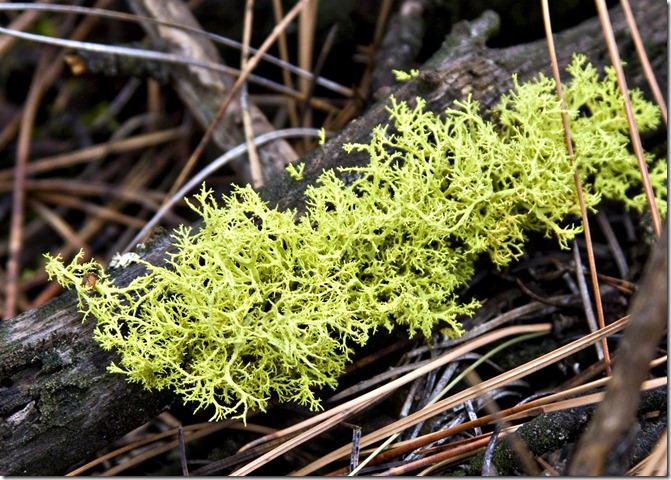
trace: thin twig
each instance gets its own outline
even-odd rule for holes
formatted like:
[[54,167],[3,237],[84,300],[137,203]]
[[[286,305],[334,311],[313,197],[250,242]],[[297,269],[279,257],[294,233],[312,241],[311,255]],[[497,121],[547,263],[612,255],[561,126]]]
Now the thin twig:
[[[279,432],[275,435],[279,436],[303,429],[307,426],[316,424],[318,425],[299,435],[301,441],[306,441],[313,436],[322,432],[325,425],[331,425],[334,416],[340,418],[343,413],[350,415],[357,412],[382,395],[386,395],[397,388],[411,382],[427,373],[448,363],[466,353],[499,339],[524,333],[547,331],[552,327],[548,324],[539,324],[510,327],[504,328],[484,335],[467,344],[455,348],[438,357],[428,364],[385,385],[316,416],[292,426]],[[413,425],[422,419],[416,413],[394,423],[389,427],[365,436],[361,439],[362,446],[366,446],[391,434]],[[280,455],[299,444],[294,438],[291,442],[282,445],[236,472],[241,475],[250,473],[267,461]],[[293,473],[297,475],[303,475],[312,471],[313,463]],[[441,408],[444,402],[440,402],[419,411],[423,414],[428,411],[433,412],[440,404]],[[346,446],[333,453],[324,457],[320,461],[335,455],[339,457],[344,449],[350,450]],[[245,446],[261,443],[270,436]],[[468,396],[469,391],[461,394]]]
[[[444,395],[458,384],[462,379],[467,378],[470,373],[475,371],[476,368],[500,351],[520,342],[529,340],[547,332],[539,332],[520,336],[506,341],[490,350],[466,368],[446,386],[431,398],[422,408],[427,408],[439,401]],[[354,473],[359,471],[394,440],[400,435],[401,430],[391,436],[370,455],[361,464]],[[477,425],[474,429],[480,429]],[[472,422],[474,420],[469,414]],[[417,422],[416,426],[420,425]]]
[[[313,70],[313,75],[318,76],[321,72],[324,66],[335,41],[338,28],[336,23],[329,31],[326,39],[321,49]],[[304,92],[305,98],[301,106],[301,117],[303,126],[307,126],[312,124],[312,113],[310,109],[316,84],[313,76],[313,80],[309,82],[306,92]]]
[[[285,32],[282,31],[277,40],[279,53],[281,60],[287,63],[289,62],[289,56],[287,42]],[[286,102],[289,118],[289,123],[291,127],[299,127],[298,115],[296,105],[296,103],[290,99]],[[279,22],[283,16],[281,0],[273,0],[273,8],[274,18],[276,22]],[[284,85],[289,89],[294,90],[294,84],[288,69],[282,69],[282,76]]]
[[624,278],[628,277],[629,270],[626,259],[611,225],[603,211],[599,211],[596,216],[599,225],[607,241],[609,247],[613,255],[613,258],[618,268],[621,277]]
[[[521,317],[545,308],[549,305],[560,306],[566,306],[575,305],[579,300],[577,296],[569,294],[570,295],[560,295],[546,298],[541,301],[530,302],[526,304],[503,313],[486,322],[481,322],[478,326],[471,329],[466,333],[460,337],[446,340],[437,344],[432,348],[441,349],[451,347],[464,343],[485,333]],[[423,346],[414,350],[410,355],[414,356],[427,351],[429,347]]]
[[368,61],[366,63],[366,67],[358,86],[358,92],[361,97],[365,97],[369,90],[372,77],[372,73],[375,66],[374,55],[380,44],[385,33],[385,29],[394,3],[392,0],[384,0],[381,5],[376,21],[375,29],[372,43],[367,50]]
[[[235,158],[243,154],[247,151],[247,144],[241,144],[216,159],[193,177],[181,188],[159,208],[156,214],[148,221],[144,227],[126,246],[123,253],[130,251],[137,243],[141,242],[143,238],[147,236],[151,230],[172,207],[176,203],[182,199],[186,194],[200,183],[212,173]],[[254,142],[256,146],[260,146],[264,144],[281,138],[285,138],[305,136],[319,136],[320,131],[317,129],[286,129],[267,133],[256,138]]]
[[[45,5],[25,3],[0,4],[0,11],[19,10],[35,10],[68,13],[76,13],[96,17],[111,18],[124,21],[135,22],[145,22],[179,29],[204,36],[215,42],[231,47],[240,49],[242,45],[238,42],[203,30],[183,25],[128,13],[108,11],[103,9],[103,5],[94,8],[75,6],[51,5]],[[159,52],[154,52],[144,49],[130,49],[86,42],[79,42],[77,47],[69,47],[81,50],[113,54],[121,54],[154,60],[172,62],[171,60],[163,60]],[[312,79],[311,73],[266,53],[261,56],[265,60],[306,79]],[[348,98],[353,97],[352,90],[327,79],[320,77],[315,80],[319,85]],[[30,39],[42,43],[66,46],[57,39],[53,39],[39,35],[31,37],[16,35],[10,25],[5,33],[11,37]],[[174,63],[191,64],[224,72],[232,72],[227,67],[214,63],[206,65],[199,65],[187,57],[173,56]],[[255,54],[259,51],[250,47],[250,53]],[[105,0],[105,5],[112,2]],[[257,76],[254,80],[259,80]]]
[[142,80],[136,77],[131,77],[115,97],[109,104],[106,109],[95,118],[91,124],[90,130],[94,131],[99,129],[106,125],[111,120],[115,117],[128,102],[142,83]]
[[178,428],[178,447],[180,459],[180,463],[183,476],[189,476],[188,466],[187,462],[185,446],[183,426],[182,428],[181,424]]
[[[260,61],[263,55],[270,47],[277,37],[300,12],[310,0],[300,0],[289,12],[275,27],[254,56],[250,59],[245,68],[229,91],[194,151],[187,161],[188,165],[200,157],[205,147],[209,142],[213,135],[219,123],[244,82]],[[138,241],[144,237],[149,229],[145,229],[145,233],[135,237]],[[125,250],[128,251],[136,241],[135,238]],[[183,187],[180,192],[185,188]]]
[[[299,67],[306,71],[311,71],[312,67],[312,61],[314,45],[314,40],[316,24],[316,17],[319,0],[308,0],[302,9],[298,21],[298,33],[299,37],[298,46],[298,59]],[[304,78],[300,78],[298,83],[300,92],[307,98],[307,94],[310,83],[308,79]],[[306,126],[305,122],[302,126]]]
[[[11,22],[8,26],[9,29],[20,31],[27,29],[38,19],[41,14],[39,11],[33,10],[35,11],[27,11],[23,13]],[[0,39],[0,58],[4,58],[7,50],[13,45],[15,41],[13,37],[7,37]],[[44,0],[44,3],[48,3],[53,0]]]
[[[541,398],[517,405],[501,411],[501,415],[511,421],[515,421],[554,411],[595,403],[600,401],[603,395],[602,393],[594,395],[582,395],[588,392],[601,388],[609,382],[612,377],[605,377],[580,386],[570,388]],[[488,426],[496,420],[493,415],[486,415],[474,420],[465,422],[443,430],[434,432],[412,439],[397,443],[378,455],[370,464],[375,465],[389,461],[394,458],[446,438],[480,427]],[[643,389],[655,388],[665,383],[663,379],[658,379],[645,385]],[[580,402],[567,404],[561,402],[568,397],[575,397]],[[345,473],[343,468],[330,473],[334,475]]]
[[[583,305],[583,309],[590,332],[596,331],[599,327],[597,324],[592,307],[591,301],[583,273],[583,267],[577,242],[574,239],[573,244],[573,249],[574,261],[576,268],[576,277]],[[600,344],[596,344],[597,357],[600,361],[604,361],[604,354],[602,346]]]
[[360,449],[361,427],[356,425],[353,429],[352,448],[350,459],[350,474],[358,467]]
[[[482,444],[489,440],[489,434],[485,434],[480,438],[475,437],[463,442],[465,445],[460,445],[451,450],[442,452],[426,459],[423,463],[431,465],[416,476],[426,476],[434,474],[439,468],[458,461],[462,461],[476,454],[482,450]],[[423,465],[409,465],[411,467],[422,468]],[[391,469],[390,473],[397,473]],[[454,445],[459,442],[453,442]]]
[[117,223],[133,229],[141,229],[145,222],[135,216],[128,215],[111,208],[84,201],[77,197],[54,192],[34,192],[33,198],[55,205],[67,207],[82,211],[109,221]]
[[482,437],[473,439],[468,442],[454,448],[450,448],[445,451],[398,466],[378,474],[382,476],[399,476],[406,475],[411,471],[426,467],[434,464],[454,457],[465,452],[474,453],[474,450],[485,446],[489,442],[490,435],[488,434]]
[[[185,128],[179,127],[151,133],[141,134],[120,140],[114,140],[90,147],[80,149],[76,151],[52,156],[33,161],[26,166],[26,174],[34,175],[58,169],[70,167],[78,164],[97,160],[106,155],[123,153],[165,143],[184,138],[187,132]],[[0,181],[14,177],[17,173],[13,167],[9,169],[0,170]]]
[[[528,375],[576,352],[622,329],[626,324],[628,316],[612,323],[600,331],[585,336],[561,348],[486,381],[479,387],[478,392],[488,391],[506,384],[512,380]],[[364,436],[361,440],[361,446],[365,447],[386,437],[391,432],[401,431],[424,419],[429,418],[470,398],[476,392],[472,387],[464,390],[395,422],[382,429]],[[522,333],[530,333],[544,329],[552,329],[549,324],[509,327],[489,333],[475,340],[469,344],[460,346],[436,359],[436,363],[446,358],[452,359],[451,354],[455,357],[464,352],[465,347],[472,349],[477,344],[477,348],[491,341],[492,336],[500,337]],[[312,472],[317,467],[342,457],[349,451],[348,446],[344,446],[324,456],[318,460],[294,472],[295,475],[306,475]],[[414,376],[410,374],[389,384],[388,388],[395,387],[403,382],[408,376],[412,380]],[[321,415],[327,415],[330,411],[296,425],[303,427],[306,423],[321,420]],[[361,397],[362,399],[369,395],[375,395],[379,388]],[[354,400],[334,409],[341,408],[351,404]],[[428,365],[420,370],[429,369],[432,365]]]
[[635,411],[640,400],[639,387],[649,375],[650,363],[655,356],[667,327],[668,295],[668,280],[666,272],[668,265],[668,228],[665,228],[656,243],[645,268],[640,291],[633,300],[630,308],[631,320],[622,337],[618,350],[618,361],[613,372],[613,377],[608,386],[604,400],[595,413],[586,432],[579,441],[575,456],[569,468],[569,475],[586,475],[591,476],[608,474],[606,467],[607,454],[612,450],[614,445],[625,436],[635,422]]
[[79,248],[83,248],[85,251],[90,252],[90,250],[83,238],[76,232],[59,216],[40,202],[34,199],[30,199],[28,202],[30,206],[34,209],[36,213],[42,217],[50,227],[58,233],[66,242]]

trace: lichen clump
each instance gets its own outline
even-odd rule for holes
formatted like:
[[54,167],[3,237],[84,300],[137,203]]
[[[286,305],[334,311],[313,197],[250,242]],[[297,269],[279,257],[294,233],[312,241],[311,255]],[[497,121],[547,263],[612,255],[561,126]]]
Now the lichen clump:
[[[335,171],[327,171],[306,192],[306,213],[298,220],[295,211],[270,209],[250,187],[236,188],[220,208],[204,186],[192,206],[203,218],[203,227],[197,231],[182,226],[172,234],[177,249],[164,268],[145,263],[147,274],[134,279],[127,287],[118,287],[96,262],[78,263],[81,254],[68,266],[51,257],[46,270],[68,288],[77,288],[81,311],[98,319],[94,336],[104,349],[116,349],[121,359],[109,369],[151,389],[169,388],[201,407],[214,406],[214,419],[235,416],[243,419],[249,409],[264,409],[270,397],[320,407],[314,389],[335,386],[356,344],[364,344],[373,331],[401,326],[412,336],[417,330],[428,336],[437,325],[455,337],[463,332],[457,316],[471,314],[478,303],[461,304],[455,293],[473,277],[475,259],[486,253],[500,267],[520,255],[526,232],[535,229],[555,236],[563,247],[582,227],[563,223],[567,215],[579,214],[571,162],[566,152],[562,123],[553,80],[542,77],[514,88],[493,112],[494,123],[481,119],[477,101],[458,102],[441,117],[426,111],[420,98],[413,108],[392,98],[388,110],[395,129],[377,127],[369,144],[350,145],[346,148],[368,152],[368,166],[339,170],[355,180],[345,184]],[[600,82],[594,70],[578,55],[569,70],[574,80],[564,88],[578,168],[589,208],[593,208],[602,197],[613,198],[641,211],[640,177],[628,148],[627,127],[613,73]],[[633,91],[632,98],[640,130],[655,128],[660,112]],[[665,162],[648,158],[661,211],[666,212]],[[97,281],[81,283],[82,276],[97,271]]]

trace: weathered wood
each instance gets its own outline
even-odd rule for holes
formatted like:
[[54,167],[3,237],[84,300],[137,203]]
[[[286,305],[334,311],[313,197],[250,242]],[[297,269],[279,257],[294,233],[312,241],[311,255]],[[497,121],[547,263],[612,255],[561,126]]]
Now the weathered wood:
[[[203,128],[207,128],[214,118],[234,84],[234,78],[197,66],[168,65],[173,85],[184,103]],[[170,52],[207,62],[224,64],[214,44],[205,37],[181,30],[154,24],[144,24],[143,26],[152,39],[160,44],[168,43]],[[136,13],[161,21],[170,22],[197,29],[202,29],[183,0],[126,0]],[[239,93],[228,108],[213,133],[213,140],[224,152],[245,141],[242,121],[243,109]],[[290,162],[296,160],[297,154],[286,141],[279,139],[259,148],[258,152],[264,181],[268,181]],[[275,129],[258,107],[249,101],[248,109],[255,137]],[[248,161],[246,156],[235,160],[234,164],[239,175],[250,183],[253,183]]]
[[[120,376],[107,373],[105,368],[118,357],[112,352],[104,352],[92,339],[95,321],[82,322],[74,292],[68,292],[42,306],[0,323],[0,343],[2,350],[0,361],[0,473],[4,475],[60,475],[68,472],[70,465],[88,456],[169,407],[174,398],[168,393],[148,392],[138,385],[129,384]],[[160,263],[169,245],[167,237],[154,242],[147,261]],[[135,276],[141,274],[142,267],[135,265],[120,272],[117,281],[128,282]]]
[[[69,292],[42,306],[0,323],[0,454],[0,475],[56,475],[66,473],[72,466],[127,432],[139,426],[169,406],[175,399],[166,393],[158,394],[145,391],[137,385],[128,385],[122,376],[106,373],[106,367],[115,357],[115,353],[103,352],[91,338],[94,321],[82,323],[74,293]],[[528,80],[539,72],[550,75],[547,47],[543,41],[497,50],[485,47],[487,32],[496,27],[496,16],[486,15],[475,21],[457,25],[441,49],[424,67],[419,77],[397,88],[394,93],[397,98],[410,101],[419,95],[427,99],[427,108],[437,112],[470,94],[486,108],[492,107],[501,93],[511,87],[511,73],[518,73],[520,81]],[[373,127],[386,121],[385,102],[373,105],[361,118],[354,121],[325,145],[305,158],[304,181],[298,182],[286,174],[280,174],[261,191],[263,198],[283,208],[289,207],[301,210],[304,189],[325,169],[338,166],[363,164],[367,159],[362,155],[343,153],[342,144],[350,142],[366,142]],[[666,58],[667,12],[663,1],[645,0],[636,3],[636,15],[662,89],[666,91]],[[598,20],[593,19],[556,37],[560,64],[567,65],[573,51],[584,52],[597,67],[608,58]],[[616,7],[611,13],[622,56],[630,62],[627,71],[630,86],[644,85],[622,14]],[[166,238],[160,238],[151,244],[145,258],[153,263],[160,263],[170,245]],[[114,274],[117,281],[125,282],[141,273],[141,267],[132,265]]]

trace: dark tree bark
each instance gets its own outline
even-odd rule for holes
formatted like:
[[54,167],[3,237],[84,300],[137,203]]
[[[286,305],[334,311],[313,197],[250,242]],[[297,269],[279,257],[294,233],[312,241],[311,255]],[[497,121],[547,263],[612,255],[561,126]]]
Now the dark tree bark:
[[[74,292],[68,292],[42,306],[0,323],[0,464],[0,475],[58,475],[66,473],[72,465],[84,459],[122,435],[149,420],[176,401],[169,393],[147,392],[137,385],[129,385],[122,376],[107,373],[106,366],[117,357],[113,352],[103,352],[92,339],[93,321],[82,322]],[[425,97],[429,110],[441,112],[456,99],[463,99],[470,94],[486,109],[495,105],[500,94],[512,87],[511,74],[516,72],[520,81],[528,80],[540,72],[551,77],[546,43],[541,41],[499,50],[486,48],[485,42],[498,23],[495,15],[486,14],[477,20],[456,25],[440,50],[423,66],[421,75],[395,89],[396,99],[411,101],[417,96]],[[305,158],[304,181],[298,182],[284,173],[280,174],[261,191],[262,197],[272,204],[302,210],[304,188],[313,182],[324,169],[364,164],[367,160],[363,154],[344,154],[342,144],[350,142],[366,142],[373,127],[386,122],[385,101],[380,101],[323,146]],[[666,92],[666,70],[667,11],[663,1],[643,0],[635,4],[637,21],[661,87]],[[582,52],[597,67],[609,62],[598,20],[593,19],[555,37],[560,65],[570,64],[572,52]],[[630,86],[644,86],[644,82],[621,10],[617,7],[610,11],[622,57],[630,63],[626,71]],[[159,238],[151,243],[145,258],[152,263],[161,263],[170,244],[167,238]],[[114,274],[117,282],[125,282],[142,273],[140,266],[132,265]]]

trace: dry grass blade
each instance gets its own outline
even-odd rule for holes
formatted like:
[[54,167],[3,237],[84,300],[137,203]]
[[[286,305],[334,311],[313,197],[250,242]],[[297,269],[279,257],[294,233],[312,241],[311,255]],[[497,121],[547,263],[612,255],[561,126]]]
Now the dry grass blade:
[[[449,363],[460,356],[497,340],[510,336],[526,333],[549,331],[550,324],[508,327],[484,335],[467,344],[456,348],[438,357],[429,363],[404,376],[348,402],[333,408],[291,427],[280,431],[271,436],[264,437],[245,446],[241,450],[250,448],[268,441],[303,430],[312,425],[318,424],[311,429],[299,435],[300,441],[304,442],[324,430],[323,425],[334,425],[360,410],[381,397],[437,368]],[[293,448],[298,442],[295,437],[291,442],[280,446],[235,472],[240,475],[250,473],[270,460]],[[362,447],[371,443],[365,442],[363,437],[361,443]],[[310,472],[302,470],[296,475],[302,475]],[[351,446],[346,446],[347,451],[346,455],[350,452]],[[394,434],[396,430],[392,430],[388,435]],[[338,418],[338,422],[333,422],[334,418]]]
[[[574,169],[574,178],[578,200],[580,206],[581,216],[587,248],[589,267],[590,272],[599,328],[604,328],[605,323],[601,298],[598,281],[596,276],[597,272],[589,221],[580,179],[577,169]],[[575,164],[575,159],[563,94],[553,37],[547,0],[543,0],[542,4],[543,10],[543,18],[552,70],[561,111],[562,122],[564,130],[567,149],[572,166]],[[604,339],[601,345],[601,351],[604,360],[607,374],[610,372],[610,356],[606,340]]]
[[[227,152],[213,161],[206,167],[195,175],[181,188],[165,201],[152,218],[146,222],[142,229],[126,246],[123,251],[125,253],[129,251],[145,237],[149,234],[151,230],[161,219],[177,202],[182,200],[187,193],[202,182],[211,174],[235,158],[245,153],[248,148],[246,144],[242,144]],[[316,129],[306,129],[299,128],[274,131],[260,136],[254,139],[254,145],[259,146],[277,139],[284,138],[310,136],[319,137],[320,131]]]
[[[94,182],[85,183],[78,180],[60,179],[41,179],[37,180],[26,180],[25,187],[27,191],[47,191],[58,190],[62,193],[66,192],[68,193],[84,195],[105,195],[131,202],[135,202],[143,206],[153,210],[158,210],[161,196],[159,192],[151,191],[124,186]],[[4,184],[0,184],[0,191],[6,191]]]
[[[505,312],[488,321],[482,323],[470,330],[460,337],[447,340],[436,345],[436,348],[444,348],[454,346],[463,343],[484,333],[492,330],[515,320],[543,309],[549,305],[560,306],[568,306],[576,303],[578,297],[575,295],[559,295],[546,298],[541,298]],[[419,347],[414,353],[422,353],[428,349],[428,347]],[[528,292],[531,296],[535,295],[531,292]]]
[[58,215],[43,204],[33,199],[28,202],[31,206],[46,222],[49,225],[67,242],[72,245],[79,248],[83,248],[87,252],[91,251],[88,244]]
[[[451,444],[446,444],[444,451],[431,455],[422,458],[397,467],[393,467],[376,475],[380,476],[398,476],[407,475],[411,472],[423,468],[453,461],[456,459],[463,459],[474,454],[479,450],[483,448],[490,442],[491,434],[485,434],[485,435],[473,438],[466,442],[454,442],[462,444],[457,445]],[[506,437],[509,432],[502,432],[501,437]],[[431,473],[428,468],[424,475]]]
[[343,390],[334,395],[327,400],[330,402],[336,402],[351,396],[383,382],[397,377],[407,372],[428,364],[431,360],[426,360],[418,362],[395,367],[392,369],[375,376]]
[[[24,10],[82,14],[92,17],[108,18],[135,23],[144,22],[165,26],[204,36],[213,41],[229,47],[241,49],[242,44],[228,38],[198,29],[179,24],[127,13],[105,10],[103,4],[96,8],[77,6],[53,5],[25,3],[0,4],[0,11],[7,11]],[[240,71],[212,62],[204,62],[200,64],[191,58],[174,55],[170,57],[162,52],[154,52],[144,49],[136,49],[84,42],[69,43],[69,45],[80,50],[122,55],[153,60],[165,61],[170,63],[191,64],[237,76]],[[310,80],[323,87],[348,98],[353,96],[352,90],[322,77],[313,78],[311,73],[293,65],[286,61],[264,53],[262,59],[298,76]],[[20,38],[54,45],[69,46],[58,39],[53,39],[40,35],[27,35],[14,34],[21,30],[21,23],[17,25],[12,24],[0,30],[8,35],[8,38]],[[283,93],[293,92],[293,88],[285,89],[277,88],[276,83],[265,83]],[[250,80],[261,83],[265,80],[255,76],[251,76]],[[250,53],[255,54],[259,51],[250,47]],[[105,5],[112,2],[106,1]]]
[[[280,59],[288,64],[289,58],[289,54],[285,32],[281,32],[277,41],[279,51]],[[296,102],[289,100],[287,103],[289,122],[292,127],[299,127],[297,108],[296,110]],[[283,15],[282,10],[281,0],[273,0],[273,11],[275,22],[279,22]],[[282,69],[282,75],[283,83],[287,88],[294,89],[294,85],[290,73],[287,69]]]
[[[254,70],[261,60],[263,56],[281,33],[287,27],[309,2],[309,0],[300,0],[274,28],[272,32],[264,42],[253,57],[246,63],[246,67],[241,73],[234,84],[230,89],[199,142],[187,161],[187,165],[193,164],[201,155],[205,147],[211,139],[219,123],[223,118],[229,106],[250,74]],[[132,244],[141,239],[143,236],[138,235],[131,243]]]
[[[400,467],[395,467],[377,475],[402,475],[414,470],[428,466],[439,462],[443,462],[451,459],[467,450],[470,455],[476,453],[474,449],[483,447],[487,442],[488,438],[478,439],[477,443],[461,448],[451,448],[450,444],[444,445],[440,447],[444,452],[423,458],[406,464]],[[547,413],[556,411],[565,410],[598,403],[603,399],[603,393],[600,392],[554,403],[540,409],[536,409],[534,414]],[[641,387],[641,391],[650,390],[667,384],[667,378],[661,378],[645,382]],[[481,419],[482,420],[488,419],[487,423],[491,423],[504,412],[497,414],[491,414]],[[511,426],[501,430],[503,432],[513,432],[519,426]],[[514,416],[503,417],[509,421],[519,417]],[[532,412],[525,412],[524,416],[528,416]],[[538,476],[541,472],[536,472],[533,476]]]
[[650,182],[647,165],[637,126],[635,121],[629,93],[614,34],[607,7],[605,0],[595,0],[606,42],[611,59],[616,75],[619,87],[624,100],[624,107],[629,127],[632,148],[637,159],[639,171],[640,171],[644,190],[650,211],[656,236],[659,237],[661,232],[661,217],[657,207],[654,192]]
[[[336,39],[337,25],[334,25],[329,31],[326,39],[321,49],[314,68],[313,73],[316,76],[320,74],[326,63],[326,61]],[[303,126],[308,126],[314,123],[312,119],[312,103],[314,92],[316,85],[315,81],[310,81],[307,90],[304,94],[305,98],[301,106],[301,116]],[[304,143],[307,149],[306,151],[310,151],[314,149],[314,145],[311,145],[307,138]]]
[[[245,138],[247,146],[247,153],[251,170],[253,188],[260,188],[264,183],[263,174],[259,156],[254,143],[254,132],[249,107],[247,83],[245,81],[241,87],[241,93],[240,97],[241,101],[243,126]],[[245,9],[243,36],[243,43],[241,53],[240,64],[243,71],[247,69],[249,58],[249,51],[252,29],[253,10],[254,6],[254,0],[246,0]]]
[[[610,381],[611,377],[606,377],[583,385],[567,389],[544,397],[503,410],[499,414],[509,421],[516,421],[563,409],[592,404],[602,399],[602,394],[597,394],[597,396],[583,395],[587,392],[603,387]],[[474,420],[468,421],[452,427],[393,444],[368,463],[374,465],[387,462],[394,458],[448,437],[493,423],[497,419],[492,415],[487,415]],[[651,380],[643,389],[651,389],[666,384],[667,378]],[[330,473],[334,475],[345,473],[344,468]],[[563,401],[566,397],[576,397],[569,400]]]
[[[123,153],[171,142],[183,138],[187,132],[182,128],[173,128],[156,132],[143,134],[90,147],[80,149],[76,151],[47,157],[33,161],[26,166],[26,174],[33,175],[97,160],[106,155]],[[0,183],[16,176],[16,168],[0,170]]]
[[533,332],[548,332],[549,324],[536,325],[509,327],[481,336],[470,343],[454,349],[434,359],[410,373],[364,395],[333,408],[305,421],[266,437],[261,438],[244,446],[241,451],[286,435],[292,434],[308,427],[357,404],[385,394],[420,377],[429,372],[444,365],[465,354],[501,338],[518,334]]
[[[179,446],[179,439],[175,439],[168,442],[141,453],[128,460],[102,472],[101,476],[113,476],[131,468],[159,455],[174,449]],[[241,428],[262,433],[266,433],[269,429],[263,426],[249,425],[245,426],[238,422],[219,422],[217,423],[211,423],[199,424],[187,430],[189,433],[184,438],[184,443],[189,443],[195,440],[205,437],[225,428]],[[175,436],[178,432],[178,428],[170,430],[170,436]]]
[[[318,8],[319,0],[310,0],[303,9],[298,19],[298,63],[300,68],[307,71],[311,71],[313,58],[314,44],[314,39],[317,21],[316,17]],[[298,83],[299,90],[307,101],[311,83],[307,79],[301,78]],[[312,116],[311,112],[308,108],[304,108],[301,116],[302,120],[301,126],[309,126],[312,122]]]
[[[596,332],[590,334],[563,347],[484,382],[476,388],[471,387],[435,404],[422,409],[377,431],[362,437],[360,446],[365,447],[386,437],[411,426],[420,421],[425,420],[448,408],[458,405],[471,398],[477,393],[486,392],[506,384],[511,381],[525,376],[572,354],[624,328],[628,318],[625,317]],[[349,446],[347,445],[292,473],[296,475],[306,475],[325,465],[348,454]],[[537,325],[539,332],[548,325]],[[508,327],[500,331],[521,328],[523,327]],[[449,352],[438,358],[441,359],[453,352]],[[501,333],[497,331],[482,337]],[[455,351],[463,349],[458,347]]]
[[[177,432],[177,427],[167,431],[155,434],[139,440],[130,443],[105,454],[86,464],[66,474],[66,476],[76,476],[106,461],[125,453],[151,443],[157,442],[166,438],[174,436]],[[183,428],[188,432],[195,431],[200,431],[207,429],[208,433],[213,433],[218,430],[229,427],[234,422],[230,421],[223,421],[221,422],[190,425]]]
[[641,38],[639,32],[630,4],[628,0],[621,0],[620,3],[624,11],[633,41],[642,66],[643,70],[656,102],[661,111],[664,123],[668,126],[668,112],[666,103],[663,95],[654,75]]
[[[464,378],[468,379],[470,375],[475,375],[475,369],[490,358],[501,351],[506,349],[515,344],[526,341],[544,334],[547,332],[540,332],[516,337],[501,344],[490,350],[484,355],[464,369],[464,371],[458,375],[444,388],[425,405],[425,407],[432,405],[444,397],[444,395],[458,384]],[[380,445],[355,471],[350,473],[352,475],[357,473],[372,460],[393,441],[401,434],[397,432]]]
[[18,287],[20,268],[20,258],[23,246],[23,228],[24,216],[26,169],[30,153],[30,140],[38,106],[46,87],[44,76],[52,51],[43,51],[31,84],[21,120],[15,170],[13,181],[12,201],[10,223],[8,258],[6,270],[5,291],[5,300],[3,318],[7,319],[13,317],[17,312],[17,300],[19,293]]

